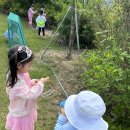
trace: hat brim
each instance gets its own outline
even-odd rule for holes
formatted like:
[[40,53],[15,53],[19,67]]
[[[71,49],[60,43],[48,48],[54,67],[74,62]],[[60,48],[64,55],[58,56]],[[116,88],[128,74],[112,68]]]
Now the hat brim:
[[76,112],[75,110],[74,103],[76,96],[77,95],[72,95],[68,97],[65,103],[65,107],[64,110],[65,108],[65,113],[68,120],[70,124],[76,128],[76,129],[81,130],[107,130],[108,128],[108,123],[101,117],[97,119],[87,118],[84,119],[79,116]]

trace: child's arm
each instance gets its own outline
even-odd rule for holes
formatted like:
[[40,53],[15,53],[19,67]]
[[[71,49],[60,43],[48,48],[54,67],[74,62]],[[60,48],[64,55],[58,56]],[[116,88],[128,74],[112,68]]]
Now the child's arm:
[[44,87],[44,83],[48,81],[49,78],[47,77],[48,78],[43,78],[43,79],[38,81],[36,84],[37,85],[35,85],[30,88],[29,87],[24,80],[19,80],[18,83],[15,84],[14,89],[14,93],[12,93],[16,96],[20,97],[24,99],[36,99],[42,94]]
[[44,83],[48,81],[49,77],[45,78],[37,79],[32,79],[31,82],[34,87],[39,81],[45,82]]
[[39,79],[33,79],[32,78],[31,83],[33,86],[37,84],[35,83],[38,83]]
[[56,122],[56,124],[54,128],[54,130],[64,130],[63,127],[63,125],[65,125],[67,121],[67,117],[66,119],[65,115],[59,114],[58,118]]
[[43,16],[44,21],[46,22],[46,18],[47,17]]
[[31,10],[34,15],[37,11],[38,10],[35,11]]
[[65,115],[61,114],[60,113],[56,122],[56,124],[54,128],[54,130],[76,130],[68,121]]
[[64,101],[60,101],[58,105],[58,109],[59,113],[58,120],[57,118],[56,124],[54,128],[54,130],[77,130],[72,126],[71,126],[67,119],[67,117],[65,115],[64,107],[66,100],[62,100]]

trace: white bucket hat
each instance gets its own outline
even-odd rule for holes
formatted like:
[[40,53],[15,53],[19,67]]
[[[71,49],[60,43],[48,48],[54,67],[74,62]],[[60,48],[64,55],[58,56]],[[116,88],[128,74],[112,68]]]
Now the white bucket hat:
[[102,117],[106,110],[105,104],[101,97],[97,94],[93,92],[89,91],[83,91],[76,95],[72,95],[68,97],[65,103],[65,113],[67,118],[71,125],[75,127],[76,129],[81,130],[107,130],[108,128],[108,124]]

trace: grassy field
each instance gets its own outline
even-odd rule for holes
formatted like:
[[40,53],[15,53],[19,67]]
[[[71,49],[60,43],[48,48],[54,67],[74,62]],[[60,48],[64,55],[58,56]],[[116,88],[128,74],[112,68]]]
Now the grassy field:
[[[6,15],[0,14],[0,130],[4,130],[5,122],[5,118],[8,111],[8,105],[9,103],[8,98],[5,92],[5,79],[7,68],[7,58],[8,44],[6,40],[4,39],[3,35],[5,31],[7,28],[7,20],[6,22],[7,17]],[[51,130],[54,128],[55,120],[55,119],[57,115],[56,103],[58,100],[58,99],[55,93],[50,96],[41,98],[38,100],[39,108],[38,110],[39,114],[38,120],[35,127],[36,130]],[[25,36],[27,41],[27,45],[32,49],[35,54],[44,49],[48,43],[50,39],[50,37],[47,37],[44,39],[37,37],[37,32],[35,29],[31,29],[27,26],[27,22],[26,21],[22,21],[24,33]],[[35,59],[30,74],[32,78],[37,78],[49,76],[53,81],[54,78],[50,69],[47,65],[43,65],[42,63],[38,62],[38,59]],[[61,46],[60,48],[57,44],[52,43],[51,48],[53,50],[61,50]],[[45,87],[45,91],[46,91],[51,87],[49,84]]]
[[[38,107],[39,105],[38,112],[38,120],[35,126],[35,130],[53,130],[57,116],[58,112],[57,111],[57,103],[61,100],[65,98],[65,96],[62,90],[57,83],[50,67],[47,65],[39,61],[39,58],[44,50],[48,44],[51,38],[50,33],[48,36],[47,32],[48,33],[46,30],[46,38],[44,39],[37,37],[37,30],[29,28],[27,22],[27,21],[22,19],[22,22],[24,34],[27,42],[27,46],[32,49],[35,55],[35,59],[34,59],[32,68],[30,74],[32,78],[39,78],[49,76],[51,80],[52,80],[56,87],[56,89],[54,93],[53,93],[49,96],[44,97],[40,97],[38,100]],[[69,95],[78,91],[79,91],[80,87],[83,87],[79,76],[82,71],[82,66],[79,66],[78,62],[79,58],[79,55],[77,58],[77,54],[76,52],[74,56],[73,54],[73,60],[69,61],[66,61],[64,57],[65,57],[66,50],[53,41],[51,44],[49,48],[49,55],[44,59],[47,61],[51,64],[60,78],[61,81],[66,88],[65,88],[68,94]],[[8,68],[7,61],[7,54],[9,47],[8,48],[8,43],[5,39],[3,35],[5,31],[7,28],[7,16],[3,14],[0,13],[0,130],[5,130],[4,128],[5,124],[6,116],[8,112],[8,107],[9,101],[5,91],[6,85],[5,76],[6,78],[6,72]],[[117,127],[112,125],[114,125],[111,120],[109,124],[112,129],[110,130],[121,130],[124,128],[115,128]],[[45,86],[45,91],[49,90],[51,87],[50,83]],[[129,128],[127,129],[124,130],[130,130]]]

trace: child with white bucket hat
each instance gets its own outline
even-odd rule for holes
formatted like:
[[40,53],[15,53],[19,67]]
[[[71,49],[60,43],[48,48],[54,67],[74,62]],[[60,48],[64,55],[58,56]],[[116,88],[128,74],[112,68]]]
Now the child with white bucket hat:
[[73,95],[69,96],[65,102],[64,108],[61,108],[61,110],[55,126],[54,130],[108,130],[108,124],[102,117],[104,114],[106,110],[106,107],[104,102],[102,98],[97,94],[91,91],[82,91],[77,95]]

